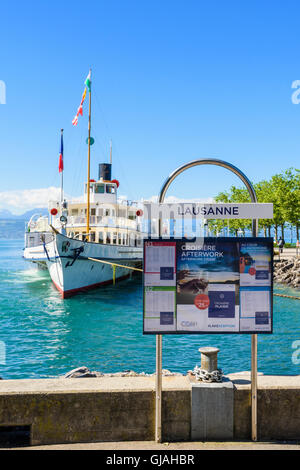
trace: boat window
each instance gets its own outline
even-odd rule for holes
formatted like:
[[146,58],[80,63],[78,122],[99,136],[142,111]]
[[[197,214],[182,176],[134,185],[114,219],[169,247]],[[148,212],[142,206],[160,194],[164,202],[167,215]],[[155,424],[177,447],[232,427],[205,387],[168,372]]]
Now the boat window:
[[115,232],[113,232],[113,244],[116,244],[117,242],[117,233]]
[[91,215],[94,216],[96,215],[96,210],[97,209],[93,208],[91,210]]
[[[85,195],[87,192],[87,185],[85,182],[84,191]],[[93,187],[94,186],[90,185],[90,193],[92,189],[93,192]]]
[[78,215],[78,209],[72,209],[71,213],[73,216]]
[[111,242],[110,233],[107,233],[106,239],[106,243],[110,244]]
[[95,242],[95,232],[91,232],[90,239],[91,242]]
[[121,245],[122,243],[122,235],[120,232],[118,235],[118,244]]
[[103,244],[103,232],[99,232],[98,235],[98,242]]
[[106,209],[105,212],[105,216],[109,216],[110,214],[110,213],[109,209]]
[[95,187],[95,193],[102,194],[104,193],[104,184],[96,184]]
[[107,184],[106,187],[106,193],[114,194],[115,192],[115,187],[112,185]]

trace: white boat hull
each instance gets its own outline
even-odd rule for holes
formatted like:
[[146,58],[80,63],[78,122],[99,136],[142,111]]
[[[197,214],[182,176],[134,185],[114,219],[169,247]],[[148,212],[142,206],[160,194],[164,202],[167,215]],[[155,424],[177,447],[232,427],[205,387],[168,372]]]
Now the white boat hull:
[[[85,242],[69,238],[57,233],[49,243],[30,248],[26,248],[24,252],[24,258],[38,264],[42,263],[47,265],[53,283],[61,294],[63,298],[69,297],[79,292],[105,285],[111,283],[115,280],[120,280],[128,277],[132,274],[133,270],[120,266],[137,267],[141,268],[142,264],[142,248],[129,246],[101,244]],[[121,265],[113,268],[113,263]],[[99,261],[92,260],[88,258],[93,258]]]

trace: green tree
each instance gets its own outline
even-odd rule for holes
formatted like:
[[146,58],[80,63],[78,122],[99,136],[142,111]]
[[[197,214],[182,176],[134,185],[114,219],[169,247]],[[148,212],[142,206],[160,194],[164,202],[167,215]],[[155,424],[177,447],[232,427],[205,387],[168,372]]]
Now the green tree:
[[[273,188],[272,183],[266,180],[264,180],[254,185],[255,191],[257,196],[258,202],[263,203],[272,203],[273,201]],[[271,229],[273,224],[273,220],[271,219],[259,219],[259,229],[263,229],[265,237],[266,235],[271,236]]]
[[[274,226],[275,236],[275,240],[278,241],[278,228],[281,227],[281,232],[284,238],[284,230],[287,223],[296,227],[297,239],[299,239],[300,221],[300,170],[294,168],[290,168],[281,173],[273,175],[270,180],[262,180],[254,185],[257,196],[258,202],[263,203],[273,203],[273,219],[259,219],[259,228],[264,230],[264,235],[270,236],[272,226]],[[250,196],[247,189],[231,186],[230,190],[221,192],[215,198],[216,202],[231,203],[245,203],[250,202]],[[245,234],[245,230],[251,228],[251,220],[239,219],[210,221],[211,230],[219,231],[223,228],[228,225],[231,233],[237,234],[238,230],[242,230]]]
[[[209,221],[209,229],[215,233],[219,232],[226,227],[228,227],[231,234],[237,235],[240,229],[245,235],[245,230],[251,228],[251,219],[220,219]],[[231,186],[229,193],[225,191],[219,193],[215,198],[216,203],[239,203],[250,202],[250,197],[247,189],[239,188],[235,186]]]

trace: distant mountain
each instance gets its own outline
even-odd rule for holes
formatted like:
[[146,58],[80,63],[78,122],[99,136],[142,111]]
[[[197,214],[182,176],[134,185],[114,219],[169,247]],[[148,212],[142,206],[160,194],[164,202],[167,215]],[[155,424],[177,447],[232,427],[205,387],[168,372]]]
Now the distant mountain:
[[0,219],[14,219],[19,217],[13,214],[8,210],[1,210],[0,213]]
[[27,211],[21,215],[17,215],[12,213],[8,210],[2,209],[4,210],[0,210],[0,219],[11,220],[28,220],[30,219],[32,215],[37,214],[41,215],[45,215],[49,214],[47,208],[37,208]]
[[19,239],[24,237],[25,227],[25,220],[19,219],[7,219],[1,218],[0,221],[0,239]]
[[25,223],[29,221],[33,214],[45,215],[49,214],[47,208],[38,208],[27,211],[20,215],[16,215],[12,213],[8,210],[0,210],[0,239],[19,239],[24,237],[25,227]]

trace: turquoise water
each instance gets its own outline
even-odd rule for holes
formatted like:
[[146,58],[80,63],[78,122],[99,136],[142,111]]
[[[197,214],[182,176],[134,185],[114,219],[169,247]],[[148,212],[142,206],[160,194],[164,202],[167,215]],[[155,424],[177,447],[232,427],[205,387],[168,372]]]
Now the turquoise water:
[[[0,343],[5,345],[5,362],[0,352],[0,376],[5,379],[56,377],[63,374],[73,368],[84,365],[91,369],[106,372],[115,372],[129,369],[134,371],[151,373],[155,371],[155,337],[142,335],[142,292],[141,283],[137,281],[126,281],[113,286],[98,289],[63,301],[49,279],[48,273],[34,269],[31,264],[25,263],[22,258],[23,240],[7,240],[0,242]],[[199,346],[215,346],[220,348],[219,365],[225,373],[247,370],[251,367],[250,360],[251,352],[249,335],[184,335],[180,336],[163,336],[163,368],[184,373],[199,363]],[[300,301],[274,297],[274,335],[258,335],[258,370],[267,374],[300,374],[300,365],[292,363],[293,342],[300,339]],[[300,296],[299,291],[285,288],[276,288],[275,291]]]

